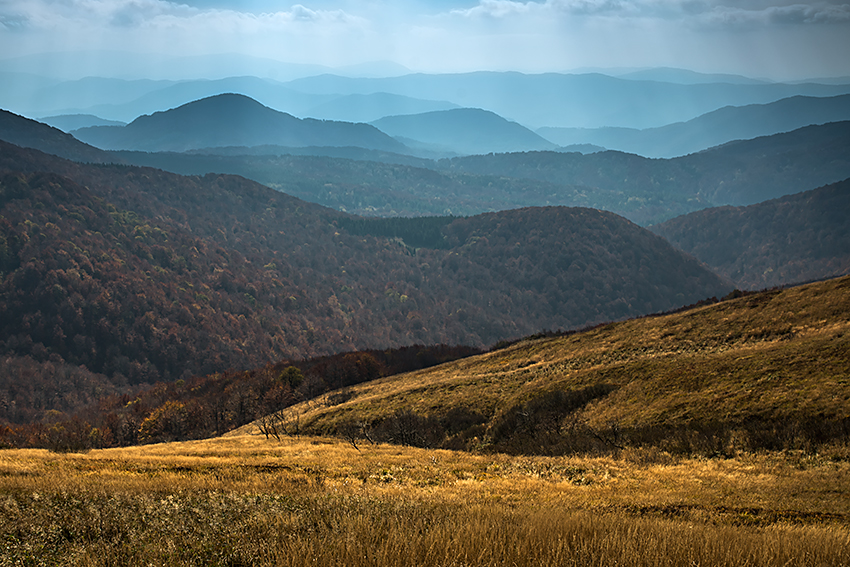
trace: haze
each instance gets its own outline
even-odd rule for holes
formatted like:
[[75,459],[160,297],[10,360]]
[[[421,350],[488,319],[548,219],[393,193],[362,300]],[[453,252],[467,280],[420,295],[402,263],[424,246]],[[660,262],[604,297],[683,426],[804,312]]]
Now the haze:
[[[271,74],[272,62],[307,65],[301,74],[340,69],[363,75],[511,70],[532,73],[595,69],[684,68],[704,73],[730,73],[774,80],[790,80],[850,76],[850,4],[839,2],[676,0],[549,0],[538,2],[499,0],[464,1],[310,0],[295,5],[267,0],[190,0],[184,3],[159,0],[0,0],[0,69],[70,79],[93,75],[129,78],[215,78],[233,73],[226,63],[237,55],[253,57],[258,69],[265,60],[268,73],[246,68],[245,74]],[[230,58],[197,58],[228,53]],[[44,53],[58,54],[54,57],[32,57]]]

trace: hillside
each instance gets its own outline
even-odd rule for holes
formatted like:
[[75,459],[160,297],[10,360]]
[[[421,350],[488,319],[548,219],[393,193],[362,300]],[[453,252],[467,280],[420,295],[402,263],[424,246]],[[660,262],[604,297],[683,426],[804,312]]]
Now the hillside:
[[[158,168],[184,175],[202,175],[213,171],[240,175],[301,199],[354,214],[379,217],[446,215],[460,216],[530,206],[547,206],[568,204],[572,206],[599,206],[613,192],[542,181],[485,175],[458,174],[445,170],[435,170],[433,161],[397,155],[355,153],[364,159],[354,159],[350,148],[341,148],[343,157],[320,155],[295,155],[296,151],[279,148],[264,147],[257,150],[267,155],[244,155],[248,151],[240,148],[216,149],[192,154],[128,152],[114,152],[117,159],[138,165]],[[305,148],[305,153],[320,152],[315,148]],[[685,212],[691,210],[681,206],[677,211]]]
[[675,218],[649,229],[663,236],[678,248],[692,254],[720,274],[731,279],[740,289],[760,289],[795,282],[818,280],[850,273],[850,219],[847,214],[850,209],[850,179],[824,187],[744,207],[725,207],[706,209]]
[[53,127],[4,110],[0,110],[0,140],[22,147],[35,149],[76,161],[94,163],[108,163],[120,160],[96,148],[81,142],[73,136]]
[[689,212],[715,205],[748,205],[840,181],[850,176],[850,122],[837,122],[818,126],[810,126],[786,133],[730,143],[695,154],[667,160],[658,160],[612,151],[585,155],[572,153],[538,152],[463,157],[438,161],[439,169],[478,175],[488,175],[530,179],[595,188],[587,197],[588,205],[613,211],[641,224],[653,224],[669,219],[673,211]]
[[613,151],[588,154],[554,152],[528,152],[472,156],[435,161],[387,154],[347,151],[337,154],[352,158],[280,155],[282,148],[262,148],[268,155],[239,156],[246,151],[229,147],[226,155],[203,155],[116,153],[116,158],[135,164],[162,168],[179,174],[230,173],[241,175],[300,198],[351,213],[373,216],[467,215],[528,206],[584,206],[612,211],[642,225],[656,224],[693,211],[725,204],[747,205],[850,178],[850,121],[805,128],[788,133],[736,142],[680,158],[661,161]]
[[411,97],[382,93],[372,93],[370,94],[355,94],[339,97],[315,106],[305,111],[303,115],[315,118],[330,120],[339,120],[353,122],[371,122],[387,116],[408,115],[458,108],[456,104],[444,101],[423,100]]
[[0,284],[0,347],[2,354],[84,366],[114,384],[137,384],[262,365],[270,361],[369,348],[385,348],[416,343],[485,345],[549,328],[569,328],[668,309],[729,292],[731,286],[653,234],[613,214],[587,209],[548,208],[520,210],[453,220],[443,228],[444,246],[415,250],[398,239],[347,231],[343,223],[350,216],[298,200],[236,176],[182,177],[157,170],[123,166],[86,166],[2,143],[0,154],[2,177],[2,278]]
[[815,97],[795,96],[767,104],[723,107],[688,121],[642,130],[622,128],[578,129],[558,128],[541,128],[537,132],[549,140],[563,146],[586,143],[599,145],[609,149],[632,153],[651,158],[672,158],[700,151],[735,140],[745,140],[794,130],[808,126],[850,120],[850,95],[841,95],[833,97]]
[[297,421],[300,431],[393,441],[397,443],[523,453],[558,454],[650,445],[674,453],[726,454],[741,450],[814,448],[833,441],[846,444],[850,417],[850,276],[821,283],[746,296],[673,314],[614,323],[572,335],[524,341],[503,349],[426,370],[386,378],[349,388],[344,398],[301,404],[275,416],[283,431]]
[[166,151],[184,151],[209,147],[273,145],[301,147],[306,146],[355,146],[370,149],[401,152],[405,149],[403,145],[369,125],[307,119],[301,120],[291,115],[273,110],[244,95],[223,94],[191,102],[170,110],[139,117],[126,126],[96,126],[73,131],[75,137],[94,146],[111,150]]
[[66,133],[78,129],[93,126],[123,126],[127,124],[118,121],[106,120],[90,114],[65,114],[63,115],[50,116],[41,118],[40,121],[61,130]]
[[492,112],[473,108],[463,108],[397,116],[388,116],[370,123],[380,130],[398,139],[406,140],[406,145],[415,146],[417,142],[431,148],[459,154],[476,154],[555,149],[555,145],[523,126],[507,120]]

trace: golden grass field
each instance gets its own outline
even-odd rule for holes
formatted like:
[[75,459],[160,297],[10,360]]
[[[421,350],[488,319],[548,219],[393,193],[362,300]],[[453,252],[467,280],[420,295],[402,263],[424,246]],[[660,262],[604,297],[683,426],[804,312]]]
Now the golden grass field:
[[502,566],[612,566],[833,566],[850,565],[850,455],[844,446],[815,455],[798,452],[742,454],[730,459],[677,458],[655,450],[629,450],[607,457],[524,457],[366,444],[357,449],[343,441],[314,437],[270,439],[257,435],[237,435],[209,440],[92,451],[84,454],[58,454],[40,450],[0,450],[0,565],[97,565]]

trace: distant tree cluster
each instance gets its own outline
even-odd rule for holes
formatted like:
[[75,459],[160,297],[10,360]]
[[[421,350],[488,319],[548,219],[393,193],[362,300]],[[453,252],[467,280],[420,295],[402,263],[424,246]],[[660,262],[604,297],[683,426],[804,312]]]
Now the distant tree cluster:
[[[58,369],[51,363],[38,364],[29,358],[0,362],[0,377],[25,371],[30,380],[27,391],[12,399],[0,399],[0,446],[23,447],[41,447],[63,451],[211,437],[283,410],[298,402],[315,398],[328,392],[394,374],[421,369],[480,353],[480,349],[444,345],[428,346],[417,345],[394,349],[344,353],[301,361],[283,361],[247,371],[228,371],[167,383],[161,382],[133,393],[121,393],[92,390],[104,384],[93,376],[67,364]],[[54,406],[50,396],[83,396],[86,407],[73,411],[79,404],[65,402],[66,412],[55,410],[43,413],[34,405]],[[29,408],[29,414],[17,416],[14,412],[17,404]],[[46,382],[57,377],[64,380],[54,385]],[[338,395],[327,403],[339,403]]]

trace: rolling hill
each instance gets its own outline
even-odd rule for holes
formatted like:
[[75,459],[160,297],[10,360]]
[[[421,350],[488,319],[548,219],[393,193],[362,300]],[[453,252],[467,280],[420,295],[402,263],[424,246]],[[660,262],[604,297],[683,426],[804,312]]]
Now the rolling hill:
[[79,141],[73,136],[51,126],[4,110],[0,110],[0,140],[22,147],[31,148],[68,159],[81,162],[98,163],[120,162],[121,160],[99,149]]
[[41,118],[40,121],[63,131],[67,133],[77,129],[95,126],[123,126],[127,123],[116,121],[106,120],[90,114],[64,114],[66,115],[49,116]]
[[613,211],[641,225],[656,224],[688,212],[724,204],[747,205],[850,178],[850,121],[808,127],[788,133],[733,143],[681,158],[658,160],[612,151],[584,155],[558,152],[526,152],[462,157],[435,161],[408,156],[348,151],[339,154],[350,158],[277,155],[287,150],[268,148],[269,155],[239,156],[239,148],[229,148],[226,155],[119,153],[115,157],[130,163],[161,168],[180,174],[236,173],[306,200],[353,213],[374,216],[464,215],[529,206],[583,206]]
[[738,107],[728,106],[708,113],[688,121],[642,130],[622,128],[580,129],[556,128],[541,128],[537,132],[549,140],[563,146],[584,143],[597,144],[606,148],[653,158],[671,158],[697,152],[735,140],[743,140],[795,130],[807,126],[850,120],[850,95],[841,95],[833,97],[815,97],[795,96],[771,103]]
[[413,147],[423,144],[430,149],[459,154],[478,154],[555,149],[555,145],[523,126],[507,120],[492,112],[471,108],[427,112],[420,114],[397,116],[388,116],[372,122],[375,127]]
[[665,237],[678,248],[693,255],[720,274],[732,279],[740,289],[760,289],[795,282],[818,280],[850,273],[850,219],[847,214],[850,209],[850,179],[824,187],[744,207],[720,207],[694,212],[650,228],[655,233]]
[[642,224],[653,224],[669,219],[672,211],[690,212],[714,205],[748,205],[840,181],[850,176],[850,121],[804,127],[792,132],[733,142],[694,154],[668,160],[652,159],[611,151],[585,155],[572,153],[536,152],[454,158],[437,162],[440,169],[454,172],[531,179],[594,188],[594,192],[586,194],[588,205],[614,211]]
[[223,94],[189,103],[171,110],[140,117],[124,127],[109,126],[91,127],[73,131],[76,138],[97,147],[114,150],[167,151],[184,151],[209,147],[275,145],[300,147],[309,146],[351,146],[389,151],[404,152],[403,145],[369,125],[307,119],[303,120],[271,109],[244,95]]
[[98,374],[108,384],[135,384],[261,365],[269,361],[358,349],[434,343],[484,345],[548,328],[567,328],[665,310],[730,291],[729,285],[657,236],[613,214],[589,209],[549,208],[516,210],[468,218],[436,219],[440,243],[416,250],[400,237],[385,237],[374,227],[347,228],[354,217],[302,201],[239,177],[213,174],[186,178],[158,170],[117,165],[82,165],[3,143],[0,147],[2,275],[0,288],[0,348],[6,356],[32,358],[37,365],[67,363]]
[[275,420],[282,432],[298,423],[300,433],[333,434],[364,441],[368,439],[423,446],[462,448],[509,453],[560,454],[591,451],[613,451],[630,447],[653,447],[675,453],[718,455],[765,449],[813,449],[833,442],[846,443],[850,418],[850,277],[778,291],[764,292],[672,314],[611,324],[571,335],[522,341],[506,348],[421,371],[388,377],[348,388],[343,396],[333,392],[325,399],[297,405],[240,431],[254,430]]

